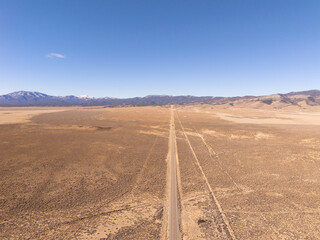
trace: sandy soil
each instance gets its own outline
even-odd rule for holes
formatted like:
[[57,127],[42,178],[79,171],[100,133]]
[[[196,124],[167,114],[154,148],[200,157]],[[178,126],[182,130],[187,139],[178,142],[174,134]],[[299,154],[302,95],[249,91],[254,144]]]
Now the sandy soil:
[[237,123],[262,124],[285,124],[290,125],[288,124],[301,125],[320,125],[320,112],[305,112],[287,111],[283,112],[273,111],[264,111],[262,112],[257,110],[249,109],[250,110],[245,109],[241,109],[241,111],[237,111],[233,110],[225,112],[217,112],[216,115],[220,118],[224,120],[231,121]]
[[[167,220],[165,211],[167,202],[166,180],[170,111],[170,107],[133,107],[129,108],[4,108],[0,109],[0,210],[0,239],[164,239],[163,227]],[[178,159],[178,183],[181,232],[184,239],[320,239],[320,120],[319,108],[308,108],[264,109],[223,106],[198,105],[176,107],[175,118]]]
[[168,109],[159,107],[142,108],[97,109],[83,108],[70,108],[66,111],[57,111],[51,108],[31,111],[16,110],[18,119],[21,111],[34,116],[26,123],[0,124],[0,187],[0,239],[160,239],[163,219],[163,209],[166,202],[165,189],[170,113]]
[[68,110],[64,108],[40,108],[42,107],[35,108],[37,107],[29,108],[11,108],[13,107],[3,108],[4,107],[0,108],[0,124],[10,124],[21,123],[30,122],[30,119],[34,116],[44,113],[50,113],[62,111]]
[[[320,195],[319,191],[320,187],[320,127],[317,123],[320,112],[311,110],[303,112],[291,111],[287,112],[253,109],[221,109],[210,106],[195,106],[178,108],[178,115],[180,119],[205,176],[233,230],[236,239],[320,239]],[[224,233],[223,227],[225,223],[219,219],[219,212],[216,208],[214,199],[210,198],[208,193],[209,189],[187,142],[183,137],[183,131],[180,127],[180,138],[178,145],[181,172],[182,194],[182,211],[184,239],[233,239]],[[225,119],[226,114],[233,117]],[[272,121],[266,120],[270,116]]]

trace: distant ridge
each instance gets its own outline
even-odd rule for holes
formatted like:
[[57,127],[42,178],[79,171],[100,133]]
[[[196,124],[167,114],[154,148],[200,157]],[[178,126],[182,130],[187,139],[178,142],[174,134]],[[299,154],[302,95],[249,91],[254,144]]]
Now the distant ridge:
[[194,103],[207,102],[212,101],[212,97],[179,96],[159,95],[150,95],[145,97],[125,98],[122,99],[118,98],[105,97],[99,98],[90,97],[86,95],[80,96],[52,96],[42,93],[38,92],[26,91],[17,91],[4,95],[0,95],[0,106],[112,106],[141,106],[156,105],[179,104],[187,104]]
[[285,94],[276,94],[265,96],[254,96],[232,97],[219,97],[207,96],[199,97],[187,95],[185,96],[157,95],[149,95],[145,97],[125,98],[116,98],[106,97],[96,98],[85,95],[81,96],[53,96],[38,92],[28,91],[18,91],[3,95],[0,95],[0,106],[106,106],[110,107],[123,106],[145,106],[177,104],[180,105],[201,103],[205,104],[222,105],[226,104],[232,106],[238,106],[253,105],[258,107],[261,106],[270,106],[275,108],[279,108],[291,105],[303,107],[308,106],[316,106],[320,105],[320,90],[310,90],[308,91],[292,92]]
[[316,96],[320,96],[320,90],[308,90],[308,91],[292,92],[291,92],[285,95],[305,95]]

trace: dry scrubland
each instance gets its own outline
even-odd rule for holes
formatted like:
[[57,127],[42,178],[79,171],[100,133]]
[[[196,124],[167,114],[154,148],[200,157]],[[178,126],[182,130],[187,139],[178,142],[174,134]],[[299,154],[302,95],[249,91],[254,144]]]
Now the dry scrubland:
[[[166,189],[166,180],[170,109],[165,107],[98,108],[0,108],[0,238],[5,239],[162,239],[165,235],[167,194]],[[180,195],[181,225],[183,239],[320,239],[320,110],[315,107],[301,111],[297,108],[279,109],[261,109],[220,106],[201,105],[195,106],[176,107],[174,112],[178,155],[178,187]]]
[[[33,116],[29,122],[16,124],[0,124],[0,149],[1,155],[0,184],[1,188],[0,197],[0,238],[6,239],[158,239],[161,233],[163,206],[165,200],[166,160],[168,149],[168,129],[170,118],[170,113],[167,108],[154,107],[146,108],[94,109],[70,109]],[[15,114],[16,109],[10,113]],[[32,114],[33,109],[27,114]],[[8,112],[8,109],[1,110]]]
[[[320,239],[320,120],[319,109],[313,108],[303,112],[298,109],[272,110],[204,106],[200,107],[186,107],[178,109],[176,116],[178,132],[177,139],[181,173],[182,197],[182,224],[185,228],[185,239],[228,239],[228,229],[222,216],[223,213],[227,219],[236,239]],[[184,135],[183,130],[188,138],[201,166],[203,174],[199,169]],[[212,189],[215,197],[223,210],[221,214],[213,198],[209,193],[208,185],[204,179],[204,175]],[[179,118],[184,129],[179,125]]]

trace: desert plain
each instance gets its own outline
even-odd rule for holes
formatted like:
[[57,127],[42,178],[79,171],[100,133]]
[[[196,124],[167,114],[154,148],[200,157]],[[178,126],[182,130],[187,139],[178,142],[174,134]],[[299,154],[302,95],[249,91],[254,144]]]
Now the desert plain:
[[320,108],[316,106],[302,109],[294,106],[280,109],[222,105],[196,104],[198,105],[105,108],[101,107],[15,107],[0,108],[0,239],[159,239],[168,239],[168,183],[170,126],[173,118],[175,131],[174,138],[176,149],[179,228],[182,239],[320,239]]

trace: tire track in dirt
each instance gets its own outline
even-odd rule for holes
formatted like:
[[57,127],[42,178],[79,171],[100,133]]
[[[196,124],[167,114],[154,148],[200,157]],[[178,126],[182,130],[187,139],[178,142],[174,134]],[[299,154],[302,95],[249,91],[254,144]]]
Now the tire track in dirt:
[[265,214],[261,214],[262,217],[265,222],[269,227],[272,232],[272,239],[279,239],[280,235],[279,231],[270,223],[264,215]]
[[137,177],[136,176],[136,181],[132,189],[131,193],[134,195],[136,192],[137,194],[137,189],[140,185],[141,182],[143,178],[143,175],[146,169],[150,158],[159,136],[156,136],[153,143],[147,156],[139,173]]
[[[40,235],[44,233],[60,227],[64,225],[73,225],[78,223],[84,221],[91,219],[98,218],[102,216],[105,216],[112,213],[119,212],[136,208],[138,208],[140,205],[134,207],[130,206],[129,206],[126,202],[125,207],[119,209],[107,211],[100,211],[101,208],[107,206],[116,201],[129,194],[134,192],[137,189],[138,185],[142,180],[143,173],[147,165],[153,150],[158,138],[158,136],[156,136],[148,154],[144,162],[143,166],[138,175],[136,179],[138,179],[137,180],[134,186],[133,184],[132,190],[128,189],[119,195],[107,201],[107,202],[97,209],[96,208],[96,213],[86,214],[77,218],[71,219],[71,220],[53,224],[45,229],[41,230],[37,232],[30,238],[28,239],[33,239]],[[80,226],[79,231],[81,228]]]
[[[228,176],[230,180],[236,187],[239,191],[243,191],[235,181],[231,175],[223,168],[221,162],[220,163],[220,158],[219,156],[205,140],[203,136],[198,131],[198,130],[193,127],[201,139],[203,143],[206,147],[212,160],[217,162],[221,171],[222,171]],[[278,238],[280,235],[279,231],[275,228],[265,216],[265,214],[270,213],[268,212],[263,212],[259,211],[261,212],[255,212],[255,214],[259,214],[262,218],[271,231],[272,233],[272,239],[278,239]],[[236,211],[224,211],[231,213],[231,212],[235,213]],[[238,211],[240,213],[244,213],[244,211]],[[275,212],[278,213],[280,212]]]
[[[80,217],[75,218],[71,220],[53,224],[49,226],[42,230],[38,231],[29,238],[26,239],[34,239],[38,238],[39,235],[52,230],[55,229],[59,228],[60,226],[67,225],[73,225],[77,223],[81,222],[85,220],[95,218],[115,212],[119,211],[121,210],[109,210],[111,211],[88,214]],[[115,201],[116,201],[128,193],[130,191],[124,191],[124,192],[117,196],[107,201],[105,204],[108,205]],[[79,230],[81,228],[80,226]],[[99,208],[98,211],[100,210]]]
[[202,175],[203,179],[204,179],[214,202],[214,203],[218,209],[221,216],[226,227],[228,237],[233,240],[236,240],[235,234],[234,233],[226,216],[222,208],[213,191],[205,174],[199,162],[198,158],[196,154],[185,131],[179,116],[178,112],[176,111],[177,118],[179,122],[184,135],[187,142],[189,146],[195,161],[196,161],[196,165],[197,165]]
[[196,130],[194,131],[196,131],[198,135],[201,139],[203,143],[206,147],[209,153],[210,158],[218,163],[220,169],[227,175],[231,182],[235,185],[237,189],[241,191],[242,190],[239,186],[235,181],[231,175],[223,168],[221,163],[220,160],[219,155],[213,150],[211,146],[207,144],[203,136]]

